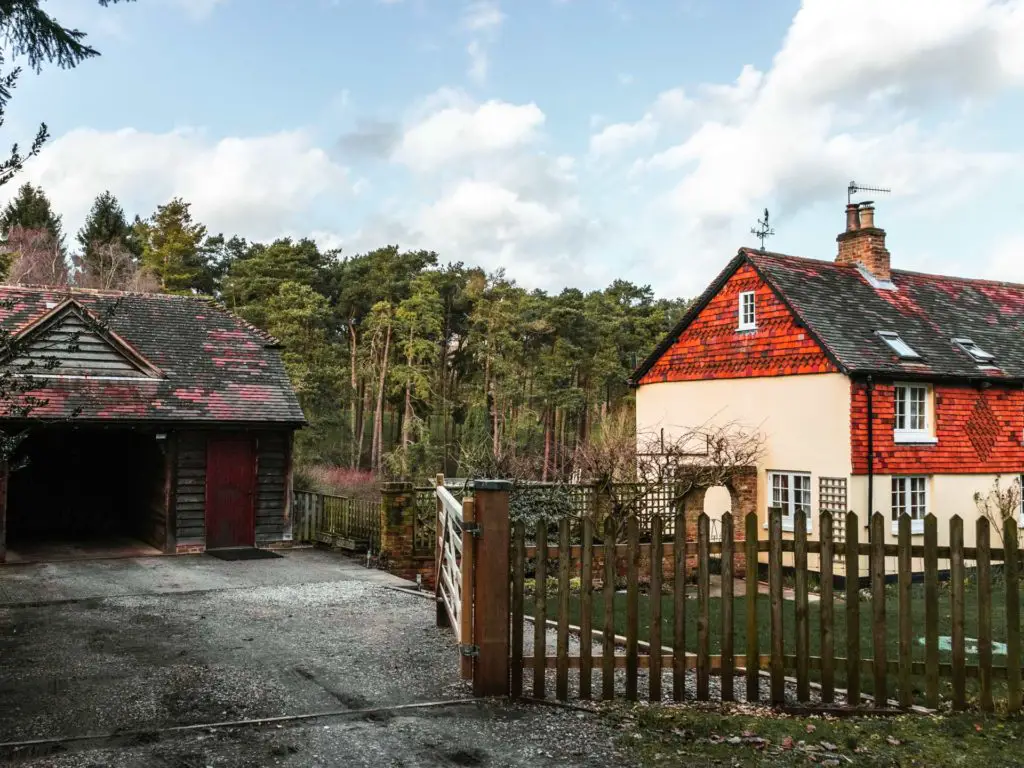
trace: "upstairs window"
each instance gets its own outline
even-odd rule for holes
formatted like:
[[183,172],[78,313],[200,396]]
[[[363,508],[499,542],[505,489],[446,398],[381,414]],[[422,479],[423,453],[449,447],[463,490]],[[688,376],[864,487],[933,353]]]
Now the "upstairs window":
[[751,330],[756,328],[755,291],[747,291],[739,293],[738,314],[738,325],[737,330]]
[[953,338],[952,342],[957,345],[977,363],[980,365],[993,365],[995,360],[995,356],[980,347],[969,338],[961,337],[959,338]]
[[877,335],[888,345],[890,349],[902,359],[917,359],[921,356],[895,332],[887,331],[877,331]]
[[930,411],[930,386],[922,384],[895,384],[894,389],[894,442],[936,442],[932,435]]

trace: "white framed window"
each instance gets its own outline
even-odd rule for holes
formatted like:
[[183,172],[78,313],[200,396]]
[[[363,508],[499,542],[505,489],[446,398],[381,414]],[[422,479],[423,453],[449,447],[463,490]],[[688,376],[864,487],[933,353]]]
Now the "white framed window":
[[905,514],[911,517],[911,530],[913,534],[924,534],[924,519],[927,513],[928,478],[924,476],[892,477],[892,505],[891,509],[893,533],[898,533],[899,517]]
[[894,441],[898,443],[933,443],[938,441],[933,434],[931,422],[931,387],[925,384],[906,384],[896,383],[894,387]]
[[746,291],[739,293],[738,304],[738,323],[737,330],[751,330],[756,328],[756,314],[755,291]]
[[980,366],[993,366],[995,363],[995,356],[987,351],[983,349],[969,338],[964,337],[952,338],[952,342],[957,345]]
[[919,359],[921,356],[906,342],[902,339],[898,333],[889,331],[876,331],[877,334],[897,356],[903,359]]
[[809,533],[812,528],[811,497],[811,477],[810,473],[770,471],[768,477],[770,507],[781,507],[783,512],[782,521],[783,531],[793,531],[795,527],[795,513],[800,510],[804,511],[806,518],[806,529]]

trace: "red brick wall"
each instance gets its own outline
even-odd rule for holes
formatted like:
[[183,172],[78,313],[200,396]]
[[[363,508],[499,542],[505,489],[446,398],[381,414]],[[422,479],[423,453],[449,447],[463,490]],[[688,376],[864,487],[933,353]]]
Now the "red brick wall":
[[[818,345],[796,321],[769,286],[763,282],[750,264],[743,264],[683,332],[680,337],[641,380],[640,384],[669,381],[754,377],[833,372],[837,370]],[[738,293],[755,290],[757,328],[753,331],[738,331]]]
[[[874,473],[879,474],[911,474],[1017,473],[1024,470],[1024,446],[1020,443],[1024,426],[1024,391],[994,387],[984,390],[969,386],[935,385],[935,433],[939,441],[934,444],[896,444],[893,437],[894,419],[894,402],[893,385],[875,383],[873,399],[874,423]],[[854,474],[867,474],[867,405],[866,384],[854,382],[851,395],[851,449]]]

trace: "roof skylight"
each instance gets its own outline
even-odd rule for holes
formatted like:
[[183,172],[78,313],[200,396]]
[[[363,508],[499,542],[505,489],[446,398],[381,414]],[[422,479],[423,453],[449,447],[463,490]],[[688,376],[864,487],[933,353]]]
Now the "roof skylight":
[[981,365],[989,365],[993,364],[995,360],[995,356],[979,346],[969,338],[961,337],[951,339],[957,345],[976,362]]
[[888,345],[893,352],[903,359],[919,359],[921,356],[895,332],[887,331],[876,331],[877,335]]

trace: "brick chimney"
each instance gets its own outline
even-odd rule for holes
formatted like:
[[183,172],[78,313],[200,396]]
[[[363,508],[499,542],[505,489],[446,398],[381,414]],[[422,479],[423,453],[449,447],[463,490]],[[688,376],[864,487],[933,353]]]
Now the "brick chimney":
[[890,254],[885,246],[885,231],[875,226],[874,219],[874,208],[871,202],[853,203],[846,205],[846,231],[837,236],[838,247],[837,264],[858,264],[878,280],[887,282],[891,280]]

